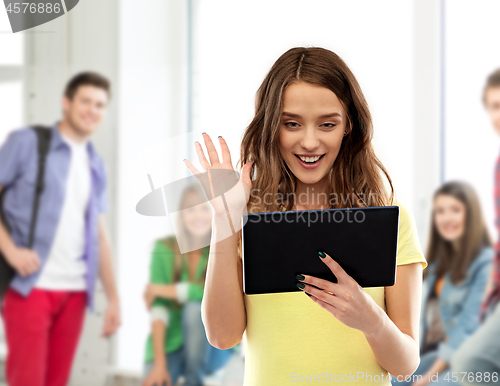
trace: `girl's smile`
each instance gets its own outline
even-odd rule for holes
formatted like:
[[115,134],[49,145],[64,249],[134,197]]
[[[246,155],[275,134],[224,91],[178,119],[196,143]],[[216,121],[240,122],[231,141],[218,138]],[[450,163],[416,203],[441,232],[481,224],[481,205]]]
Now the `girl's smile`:
[[319,156],[309,155],[310,156],[304,155],[299,155],[295,154],[299,163],[303,168],[308,169],[314,169],[318,167],[321,163],[323,159],[325,154],[323,154]]

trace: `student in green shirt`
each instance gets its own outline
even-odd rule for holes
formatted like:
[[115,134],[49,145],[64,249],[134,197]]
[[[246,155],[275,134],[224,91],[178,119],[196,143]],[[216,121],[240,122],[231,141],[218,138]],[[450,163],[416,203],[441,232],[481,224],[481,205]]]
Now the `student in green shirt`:
[[[203,385],[204,376],[211,374],[225,366],[236,346],[227,350],[221,350],[209,345],[201,318],[201,302],[203,295],[211,234],[212,211],[199,185],[190,185],[182,194],[176,233],[177,237],[173,236],[155,241],[150,268],[150,281],[144,294],[146,303],[151,312],[151,323],[152,331],[147,338],[145,350],[144,381],[142,386],[173,386],[180,375],[184,375],[186,386],[196,386]],[[191,251],[183,254],[180,252],[179,243],[186,250]]]

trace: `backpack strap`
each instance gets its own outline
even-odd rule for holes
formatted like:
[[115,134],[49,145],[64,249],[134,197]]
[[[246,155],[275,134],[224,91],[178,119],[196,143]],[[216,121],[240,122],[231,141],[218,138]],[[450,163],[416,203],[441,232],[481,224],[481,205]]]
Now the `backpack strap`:
[[39,202],[40,197],[44,187],[45,161],[49,150],[52,131],[50,127],[40,126],[38,125],[31,128],[35,131],[37,136],[38,148],[38,164],[37,177],[32,212],[29,235],[28,247],[33,248],[35,226],[37,221]]

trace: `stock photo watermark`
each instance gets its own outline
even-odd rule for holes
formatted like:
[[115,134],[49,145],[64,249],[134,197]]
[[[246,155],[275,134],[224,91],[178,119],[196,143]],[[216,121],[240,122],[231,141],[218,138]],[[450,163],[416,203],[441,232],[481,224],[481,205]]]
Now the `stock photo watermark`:
[[[275,194],[275,199],[272,200],[273,193],[269,193],[260,194],[260,189],[252,189],[250,195],[253,204],[258,205],[264,204],[270,206],[274,204],[277,205],[283,205],[287,202],[297,203],[301,205],[318,205],[326,203],[331,206],[335,206],[340,205],[341,207],[345,206],[349,203],[354,203],[359,206],[371,206],[373,202],[378,202],[378,197],[377,193],[370,193],[366,198],[364,192],[353,192],[345,194],[332,192],[328,195],[325,193],[315,193],[313,188],[307,187],[305,192],[302,192],[298,194],[294,192],[286,194],[286,199],[284,194],[279,192]],[[309,196],[312,199],[309,201]]]
[[355,222],[360,223],[364,222],[366,215],[362,210],[350,209],[340,209],[336,210],[324,210],[302,211],[280,212],[271,212],[264,216],[249,216],[247,221],[254,223],[264,222],[265,223],[279,223],[283,222],[292,223],[307,223],[308,227],[312,224],[319,222],[321,223],[326,222],[334,222],[339,223],[344,222],[351,223]]
[[[147,216],[164,216],[169,218],[183,253],[209,245],[207,238],[198,238],[196,242],[188,240],[182,233],[188,222],[207,221],[207,213],[218,214],[225,219],[224,231],[219,231],[216,242],[236,234],[249,222],[282,223],[304,223],[309,227],[315,223],[361,223],[365,221],[366,215],[364,209],[371,206],[372,202],[378,202],[377,193],[370,193],[366,198],[364,192],[334,193],[316,193],[314,188],[307,187],[304,192],[283,194],[279,192],[274,194],[255,188],[246,193],[240,182],[238,172],[226,169],[216,169],[209,172],[201,173],[177,180],[157,188],[149,174],[148,178],[151,191],[136,204],[137,213]],[[286,208],[306,208],[312,206],[328,207],[324,209],[286,210]],[[201,215],[197,221],[193,219]],[[257,217],[256,214],[265,214]]]
[[[290,382],[334,382],[338,383],[357,382],[391,382],[392,378],[391,374],[369,374],[366,372],[349,372],[349,374],[335,374],[325,371],[320,374],[301,374],[294,372],[290,372]],[[441,378],[439,373],[432,374],[429,372],[426,374],[414,375],[414,374],[404,377],[400,375],[394,378],[400,382],[404,381],[413,383],[416,382],[421,382],[425,379],[429,383],[444,381],[451,383],[475,382],[497,383],[499,379],[498,372],[447,372],[445,376]]]
[[14,33],[26,30],[49,22],[63,15],[73,9],[78,4],[79,0],[36,0],[26,1],[4,0],[5,10],[8,16],[12,31]]

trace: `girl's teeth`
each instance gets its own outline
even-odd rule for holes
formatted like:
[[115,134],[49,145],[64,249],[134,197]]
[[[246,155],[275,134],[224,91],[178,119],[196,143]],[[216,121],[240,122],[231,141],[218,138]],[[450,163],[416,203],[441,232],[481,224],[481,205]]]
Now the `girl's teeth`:
[[300,157],[301,160],[305,162],[312,163],[317,161],[321,157],[313,157],[315,158],[309,157]]

